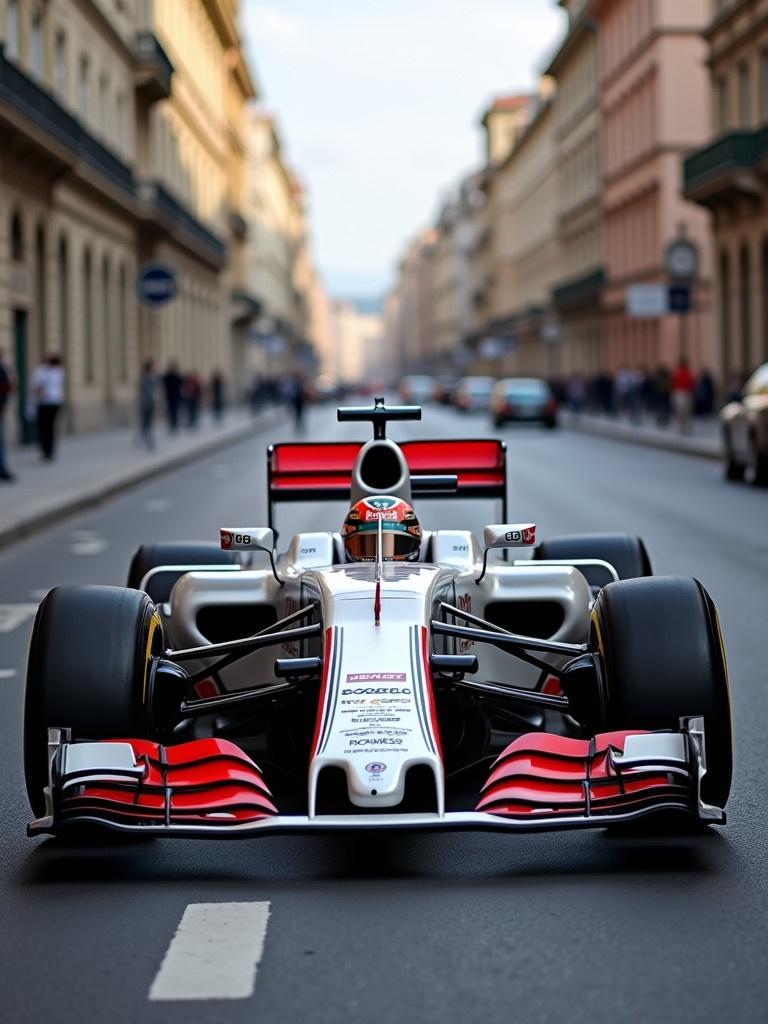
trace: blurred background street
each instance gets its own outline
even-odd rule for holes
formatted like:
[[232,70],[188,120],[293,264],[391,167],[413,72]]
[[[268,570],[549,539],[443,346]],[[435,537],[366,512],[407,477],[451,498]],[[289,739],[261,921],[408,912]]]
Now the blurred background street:
[[[768,999],[765,747],[768,726],[762,634],[768,615],[768,20],[762,0],[333,0],[0,0],[0,761],[0,950],[3,1020],[127,1021],[428,1022],[760,1021]],[[696,576],[720,609],[731,673],[736,751],[728,827],[705,836],[639,839],[600,834],[278,838],[259,843],[97,845],[86,852],[27,838],[20,727],[26,657],[35,610],[49,588],[62,584],[125,584],[131,555],[141,543],[216,539],[220,525],[265,523],[266,445],[280,440],[363,439],[367,431],[335,422],[335,406],[378,397],[424,406],[423,422],[391,427],[393,437],[502,437],[508,444],[510,516],[548,534],[615,531],[644,537],[657,573]],[[187,904],[205,902],[271,902],[269,930],[255,996],[197,1003],[149,1001],[150,985]],[[417,509],[426,529],[482,528],[497,514],[490,505],[440,500]],[[279,550],[298,529],[339,529],[343,505],[281,507]]]

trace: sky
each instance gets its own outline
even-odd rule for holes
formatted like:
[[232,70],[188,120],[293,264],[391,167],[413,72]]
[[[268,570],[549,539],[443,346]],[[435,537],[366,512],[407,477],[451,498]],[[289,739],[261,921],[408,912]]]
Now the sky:
[[392,282],[396,263],[410,237],[431,222],[439,205],[464,174],[482,164],[483,145],[479,119],[488,102],[497,95],[531,90],[564,31],[564,14],[552,0],[241,0],[241,26],[263,105],[277,116],[287,157],[308,188],[313,252],[330,293],[336,296],[355,298],[382,295]]

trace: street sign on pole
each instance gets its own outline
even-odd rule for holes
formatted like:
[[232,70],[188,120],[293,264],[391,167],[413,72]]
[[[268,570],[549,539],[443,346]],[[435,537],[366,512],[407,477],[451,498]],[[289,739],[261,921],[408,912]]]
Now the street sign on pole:
[[175,272],[170,266],[160,263],[150,263],[141,267],[137,278],[136,289],[139,300],[146,305],[154,307],[159,307],[173,300],[179,291]]
[[635,318],[659,317],[666,315],[669,311],[669,290],[667,284],[643,283],[628,285],[626,291],[626,308],[628,316]]
[[670,312],[681,314],[686,314],[690,312],[691,308],[691,288],[687,285],[674,285],[669,287],[669,308]]

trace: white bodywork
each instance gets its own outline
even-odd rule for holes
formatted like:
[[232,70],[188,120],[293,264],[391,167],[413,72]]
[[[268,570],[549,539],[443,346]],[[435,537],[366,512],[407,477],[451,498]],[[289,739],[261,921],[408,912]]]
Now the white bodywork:
[[[324,667],[308,780],[309,819],[315,817],[318,786],[324,768],[342,769],[346,776],[349,801],[359,808],[390,808],[402,803],[408,770],[423,765],[434,775],[437,815],[444,812],[444,776],[429,668],[429,631],[431,619],[441,617],[440,601],[482,617],[489,605],[505,606],[505,627],[515,631],[515,611],[537,603],[559,609],[560,622],[550,639],[575,643],[586,640],[592,592],[582,574],[572,566],[493,562],[479,584],[483,555],[470,531],[441,531],[425,536],[424,550],[432,556],[428,562],[385,563],[381,583],[381,618],[378,627],[374,620],[375,571],[372,563],[334,564],[342,550],[337,534],[305,532],[294,537],[287,553],[277,561],[278,581],[269,569],[191,571],[179,578],[163,611],[168,638],[176,648],[207,644],[197,624],[201,609],[217,607],[225,616],[228,608],[270,606],[277,621],[312,602],[324,631],[321,639],[255,653],[225,670],[222,677],[227,692],[275,683],[274,656],[299,657],[322,654]],[[481,664],[477,678],[533,688],[541,681],[541,670],[517,661],[497,649],[449,641],[445,653],[476,653]]]

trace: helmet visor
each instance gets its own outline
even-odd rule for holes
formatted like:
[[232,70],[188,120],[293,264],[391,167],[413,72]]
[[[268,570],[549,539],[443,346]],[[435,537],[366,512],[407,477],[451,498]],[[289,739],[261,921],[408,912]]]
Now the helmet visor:
[[[420,542],[417,537],[394,531],[382,531],[382,560],[405,560],[419,550]],[[352,560],[375,560],[377,555],[377,546],[378,530],[357,532],[346,537],[345,544],[348,555]]]

